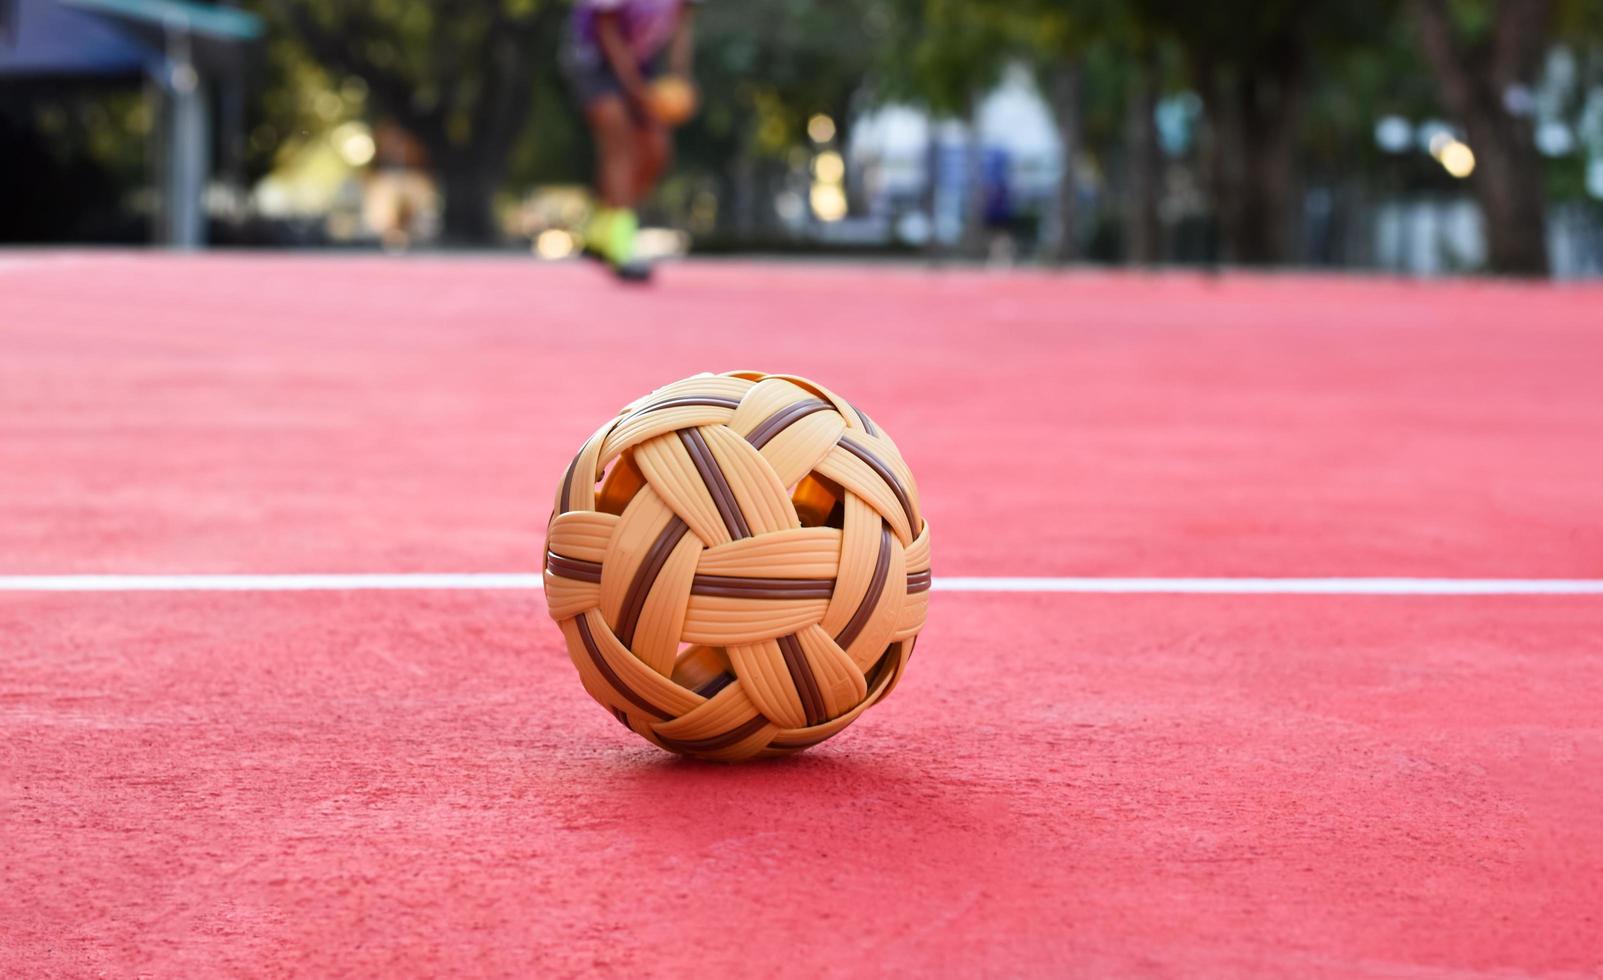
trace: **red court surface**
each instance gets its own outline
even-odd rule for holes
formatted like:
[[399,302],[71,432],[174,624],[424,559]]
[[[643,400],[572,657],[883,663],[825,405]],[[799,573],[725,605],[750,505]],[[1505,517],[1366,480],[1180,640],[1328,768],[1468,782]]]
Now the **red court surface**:
[[[940,591],[905,681],[842,736],[797,758],[731,768],[672,759],[630,735],[584,694],[537,591],[0,593],[0,975],[682,975],[1603,976],[1603,596],[991,595]],[[746,368],[807,374],[854,398],[895,436],[919,479],[939,576],[998,576],[1603,578],[1603,288],[1289,277],[931,272],[911,268],[694,263],[668,268],[654,290],[619,289],[590,269],[503,259],[95,255],[0,255],[0,575],[532,572],[556,482],[577,445],[626,400],[693,371]]]

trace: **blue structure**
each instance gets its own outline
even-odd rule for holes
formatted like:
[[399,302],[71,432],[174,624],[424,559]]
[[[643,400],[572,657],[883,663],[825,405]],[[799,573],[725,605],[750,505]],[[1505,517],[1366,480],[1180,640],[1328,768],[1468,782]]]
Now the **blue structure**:
[[204,192],[210,177],[211,95],[223,84],[237,84],[249,46],[263,34],[260,20],[247,12],[177,0],[0,0],[0,86],[10,79],[125,77],[133,82],[148,78],[160,106],[161,130],[159,172],[161,208],[157,229],[157,240],[178,248],[199,248],[205,242]]

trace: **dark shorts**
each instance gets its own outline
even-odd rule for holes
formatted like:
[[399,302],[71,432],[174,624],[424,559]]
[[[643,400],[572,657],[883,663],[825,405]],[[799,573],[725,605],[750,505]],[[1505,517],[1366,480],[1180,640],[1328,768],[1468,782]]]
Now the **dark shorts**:
[[[563,71],[579,105],[586,108],[601,98],[623,95],[623,85],[604,58],[592,60],[586,59],[568,58],[563,61]],[[661,77],[665,73],[663,65],[664,59],[659,55],[638,66],[642,78],[649,82]]]

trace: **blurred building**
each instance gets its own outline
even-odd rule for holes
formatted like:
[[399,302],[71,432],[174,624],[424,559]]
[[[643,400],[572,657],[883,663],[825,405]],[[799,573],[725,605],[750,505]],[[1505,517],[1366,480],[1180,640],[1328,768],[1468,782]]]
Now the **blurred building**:
[[1000,84],[979,101],[973,120],[940,119],[919,108],[902,105],[879,106],[860,117],[852,127],[845,154],[849,177],[865,214],[884,223],[898,239],[911,244],[956,243],[962,235],[971,192],[983,196],[983,221],[991,228],[1016,228],[1037,223],[1051,212],[1065,160],[1064,149],[1049,108],[1026,69],[1008,70]]

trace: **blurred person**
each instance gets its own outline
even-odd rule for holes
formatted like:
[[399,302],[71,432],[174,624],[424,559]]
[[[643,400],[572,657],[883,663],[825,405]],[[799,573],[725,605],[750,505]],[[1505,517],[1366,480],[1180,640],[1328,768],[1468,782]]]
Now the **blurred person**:
[[438,216],[439,206],[434,185],[428,174],[428,156],[421,143],[397,124],[387,120],[378,124],[373,133],[375,149],[363,202],[363,221],[379,235],[384,248],[394,251],[404,250],[419,241],[428,238]]
[[563,57],[564,67],[585,116],[595,145],[597,206],[583,233],[585,253],[605,261],[620,277],[630,280],[649,279],[650,266],[636,256],[637,206],[651,193],[666,167],[671,153],[670,128],[688,117],[694,106],[694,91],[689,85],[692,57],[692,7],[701,0],[576,0]]

